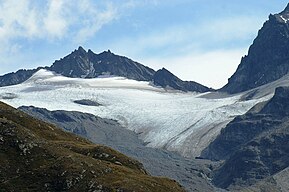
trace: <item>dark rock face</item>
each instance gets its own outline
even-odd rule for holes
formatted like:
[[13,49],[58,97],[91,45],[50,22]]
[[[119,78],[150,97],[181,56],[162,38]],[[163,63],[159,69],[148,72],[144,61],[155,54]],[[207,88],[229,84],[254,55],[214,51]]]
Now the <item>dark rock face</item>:
[[38,69],[34,69],[30,70],[19,70],[16,72],[6,74],[0,77],[0,87],[5,86],[13,85],[21,83],[25,81],[33,75]]
[[[51,67],[45,67],[45,69],[52,71],[67,77],[77,78],[94,78],[103,75],[122,76],[131,79],[142,81],[151,81],[155,71],[152,69],[125,57],[116,55],[112,53],[108,50],[98,54],[93,53],[91,50],[86,51],[81,46],[79,48],[60,60],[55,61]],[[6,86],[13,85],[21,83],[25,81],[29,78],[38,70],[43,67],[39,67],[39,68],[31,70],[20,70],[15,73],[10,73],[0,77],[0,86]]]
[[271,128],[275,125],[282,123],[269,115],[259,114],[251,115],[253,114],[247,114],[242,116],[238,116],[223,129],[218,137],[203,151],[201,157],[213,160],[226,160],[230,158],[233,153],[240,148],[245,144],[261,133]]
[[152,69],[125,57],[116,55],[112,53],[108,50],[99,54],[95,54],[89,49],[87,53],[81,46],[79,48],[67,56],[62,59],[55,61],[49,70],[54,71],[59,74],[69,77],[93,78],[102,75],[109,75],[127,77],[127,78],[142,81],[150,81],[155,71]]
[[84,99],[80,100],[76,100],[72,102],[82,105],[91,106],[100,106],[102,105],[98,103],[98,102],[90,100]]
[[261,111],[260,113],[269,114],[275,117],[276,118],[282,118],[288,116],[289,116],[289,88],[287,87],[279,87],[275,89],[275,94],[273,97],[264,107]]
[[202,153],[202,157],[217,160],[225,160],[223,165],[215,174],[213,181],[216,186],[224,188],[229,188],[235,185],[244,186],[252,185],[259,181],[277,173],[289,166],[289,102],[289,88],[280,87],[276,89],[274,97],[261,106],[257,106],[246,114],[242,116],[238,116],[223,129],[218,137]]
[[[90,50],[87,51],[81,47],[77,49],[70,54],[59,60],[55,61],[51,67],[43,67],[47,70],[53,71],[64,76],[74,78],[93,78],[101,76],[116,76],[127,77],[125,78],[141,81],[153,81],[156,85],[164,88],[169,87],[179,90],[184,91],[188,91],[205,92],[213,90],[195,82],[189,81],[183,81],[181,80],[165,69],[159,70],[157,73],[152,69],[130,59],[122,56],[116,55],[110,52],[110,50],[97,54],[94,53]],[[31,77],[36,71],[42,68],[41,66],[37,69],[29,70],[20,70],[15,73],[10,73],[0,77],[0,86],[7,86],[12,85],[19,84],[25,81]]]
[[164,68],[162,68],[155,73],[153,77],[153,82],[156,86],[160,86],[164,88],[172,88],[178,90],[184,91],[188,91],[205,92],[211,91],[213,90],[209,88],[195,82],[191,81],[183,81]]
[[276,127],[273,127],[277,130],[270,130],[266,135],[262,134],[253,140],[247,143],[245,146],[238,150],[231,156],[217,173],[214,177],[213,183],[218,187],[227,188],[231,185],[235,185],[246,186],[254,184],[259,181],[277,173],[281,171],[289,166],[289,124],[288,119],[286,123]]
[[289,69],[289,19],[289,4],[285,10],[278,14],[272,15],[269,16],[269,20],[265,22],[262,28],[259,32],[257,37],[254,41],[249,50],[248,55],[242,58],[241,62],[236,71],[228,81],[228,84],[224,86],[221,90],[230,93],[236,93],[248,90],[268,83],[276,80],[288,73]]

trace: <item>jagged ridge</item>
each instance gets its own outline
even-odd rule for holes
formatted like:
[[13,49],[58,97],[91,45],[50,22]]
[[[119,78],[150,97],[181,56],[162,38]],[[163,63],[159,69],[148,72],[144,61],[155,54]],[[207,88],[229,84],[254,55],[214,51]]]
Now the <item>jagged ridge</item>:
[[213,89],[211,89],[193,81],[183,81],[171,73],[171,72],[164,68],[162,68],[155,73],[152,79],[153,79],[153,83],[158,86],[160,86],[166,88],[166,87],[171,88],[178,90],[185,91],[191,91],[204,92],[213,91]]
[[249,49],[248,55],[242,58],[241,62],[236,71],[229,79],[227,84],[220,90],[230,93],[236,93],[248,90],[268,83],[276,80],[282,77],[289,72],[289,67],[289,3],[285,10],[278,14],[272,15],[269,16],[269,20],[265,22],[265,23],[259,32],[257,37],[252,44]]
[[[113,54],[110,50],[97,54],[93,53],[90,49],[87,51],[80,46],[77,50],[75,50],[70,54],[59,60],[56,60],[51,67],[39,67],[38,69],[28,70],[20,70],[15,73],[10,73],[0,77],[0,87],[5,86],[18,84],[23,82],[30,78],[34,73],[40,69],[46,69],[57,73],[67,77],[78,78],[93,78],[98,77],[103,75],[108,76],[116,76],[127,77],[125,78],[141,81],[148,81],[155,82],[159,86],[164,87],[162,88],[170,87],[177,90],[186,91],[205,92],[214,90],[209,88],[195,82],[189,81],[183,81],[175,76],[167,70],[159,70],[157,73],[152,69],[139,63],[132,60],[126,57]],[[160,78],[165,78],[163,80]]]

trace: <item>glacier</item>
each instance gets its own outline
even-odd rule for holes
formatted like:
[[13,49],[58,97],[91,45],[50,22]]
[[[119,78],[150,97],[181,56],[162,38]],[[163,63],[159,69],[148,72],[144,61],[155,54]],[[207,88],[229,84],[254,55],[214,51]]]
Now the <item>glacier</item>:
[[[88,79],[74,78],[70,78],[59,75],[45,69],[41,69],[25,82],[21,84],[10,86],[0,88],[0,100],[14,107],[19,107],[24,105],[45,108],[49,110],[56,110],[77,111],[89,113],[102,117],[116,120],[124,127],[137,133],[147,146],[155,148],[161,148],[176,152],[186,157],[195,157],[199,156],[201,152],[220,132],[235,116],[244,114],[257,103],[270,99],[274,95],[272,91],[249,100],[241,99],[250,92],[233,95],[223,95],[216,93],[203,93],[183,92],[171,90],[167,90],[151,85],[150,82],[130,80],[123,77],[108,77]],[[77,100],[92,100],[102,105],[94,106],[81,105],[73,102]]]

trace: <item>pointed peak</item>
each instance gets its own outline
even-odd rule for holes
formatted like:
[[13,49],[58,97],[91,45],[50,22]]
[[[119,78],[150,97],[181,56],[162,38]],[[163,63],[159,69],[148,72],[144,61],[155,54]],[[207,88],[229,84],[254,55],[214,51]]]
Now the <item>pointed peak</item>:
[[165,71],[169,71],[167,69],[163,67],[161,70]]
[[77,50],[79,51],[86,52],[86,50],[81,46],[79,46]]
[[163,68],[158,70],[158,72],[167,73],[172,74],[170,71],[163,67]]
[[75,54],[80,55],[85,55],[87,53],[85,49],[81,46],[79,46],[78,49],[75,50],[71,53]]

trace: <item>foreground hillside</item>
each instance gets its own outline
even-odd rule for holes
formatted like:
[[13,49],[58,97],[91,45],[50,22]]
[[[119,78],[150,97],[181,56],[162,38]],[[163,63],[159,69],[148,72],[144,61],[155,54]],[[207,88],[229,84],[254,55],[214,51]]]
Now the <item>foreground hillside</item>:
[[159,178],[148,176],[140,163],[121,154],[105,146],[97,145],[66,132],[62,131],[54,126],[35,119],[3,103],[0,103],[0,191],[97,191],[184,191],[175,181],[164,178]]
[[110,119],[104,119],[91,114],[73,111],[61,111],[63,110],[52,111],[42,108],[38,108],[31,106],[23,106],[18,109],[36,118],[55,125],[63,130],[74,133],[82,137],[86,138],[94,143],[108,146],[124,154],[137,160],[142,163],[147,172],[154,176],[158,176],[167,177],[175,180],[183,186],[186,191],[205,191],[207,192],[214,191],[214,187],[210,183],[210,173],[212,168],[211,161],[207,161],[194,159],[187,159],[175,153],[163,149],[159,149],[148,147],[146,147],[144,142],[138,138],[138,135],[132,131],[128,130],[115,121]]

